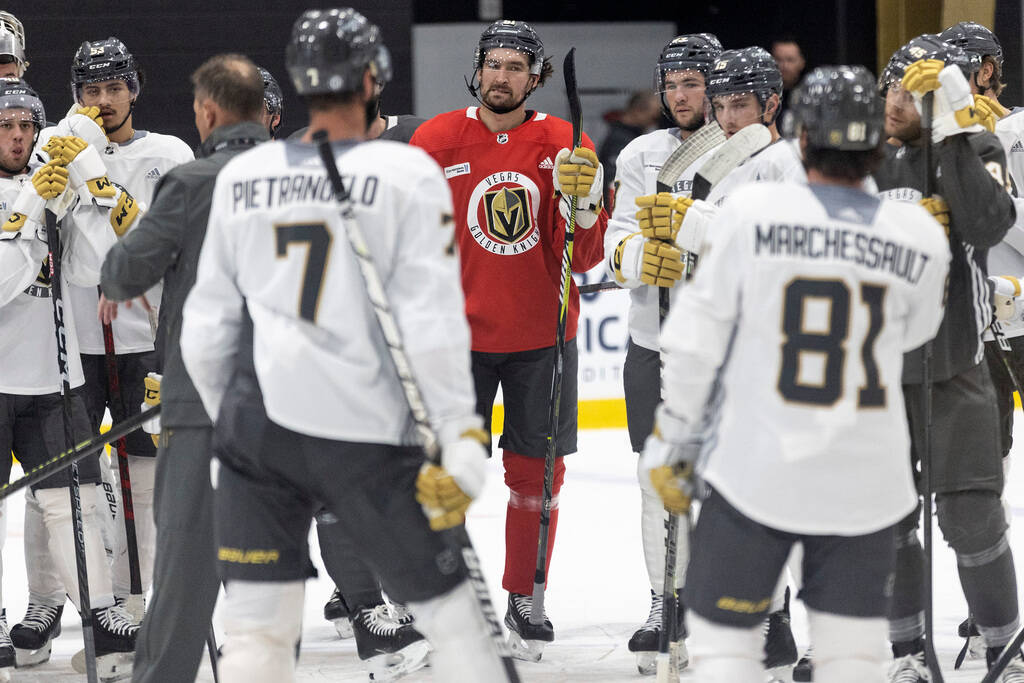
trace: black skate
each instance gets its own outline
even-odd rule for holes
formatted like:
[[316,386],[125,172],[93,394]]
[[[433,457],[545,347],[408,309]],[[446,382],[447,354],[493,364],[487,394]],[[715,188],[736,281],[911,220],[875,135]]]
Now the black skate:
[[325,620],[332,622],[340,638],[345,639],[353,637],[353,629],[351,619],[352,615],[339,590],[335,588],[330,598],[324,606],[323,612]]
[[[1019,651],[1010,661],[998,679],[998,683],[1024,683],[1024,656]],[[990,669],[1002,652],[1002,647],[998,648],[994,647],[986,649],[986,659],[988,667]]]
[[366,663],[370,681],[392,681],[425,666],[430,647],[422,635],[412,626],[413,617],[402,605],[396,605],[392,608],[384,604],[359,608],[351,620],[359,657]]
[[[105,608],[92,609],[94,639],[96,654],[96,667],[99,680],[105,683],[131,679],[135,644],[139,626],[131,622],[130,618],[118,605]],[[86,658],[85,651],[81,650],[72,657],[72,666],[77,673],[86,673]]]
[[542,626],[530,623],[530,616],[532,605],[532,596],[509,593],[507,610],[504,620],[504,624],[509,630],[509,644],[513,657],[525,661],[538,662],[542,656],[544,644],[553,641],[554,633],[552,624],[545,614]]
[[0,680],[5,682],[10,680],[11,674],[16,664],[16,654],[9,633],[6,618],[6,609],[0,612]]
[[[631,636],[628,645],[628,650],[636,654],[638,672],[642,675],[655,675],[657,667],[656,660],[659,648],[663,615],[663,597],[652,591],[650,611],[646,623]],[[688,653],[686,649],[684,639],[686,635],[683,616],[683,609],[681,604],[677,603],[677,633],[679,637],[676,655],[676,665],[679,671],[685,669],[688,664]]]
[[790,624],[790,616],[787,608],[769,614],[765,627],[764,659],[763,663],[766,670],[771,670],[792,665],[798,661],[798,653]]
[[809,646],[803,655],[794,667],[792,674],[793,681],[797,683],[808,683],[813,681],[813,647]]
[[17,668],[42,664],[50,659],[52,640],[61,634],[61,619],[63,606],[55,607],[29,602],[24,619],[11,629],[10,636],[15,652]]

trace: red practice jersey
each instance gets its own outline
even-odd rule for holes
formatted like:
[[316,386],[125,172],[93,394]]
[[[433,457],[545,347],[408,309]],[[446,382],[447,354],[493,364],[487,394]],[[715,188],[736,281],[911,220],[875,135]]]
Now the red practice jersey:
[[[552,176],[555,156],[562,147],[572,147],[571,123],[543,113],[529,112],[526,122],[508,131],[492,133],[478,117],[477,106],[438,115],[419,126],[410,142],[425,149],[443,169],[452,191],[463,288],[474,351],[505,353],[554,346],[557,328],[565,223],[558,211]],[[583,273],[603,261],[603,235],[608,221],[604,209],[591,229],[575,229],[573,271]],[[565,339],[575,338],[580,299],[574,282],[571,288]],[[594,150],[593,142],[584,134],[583,145]]]

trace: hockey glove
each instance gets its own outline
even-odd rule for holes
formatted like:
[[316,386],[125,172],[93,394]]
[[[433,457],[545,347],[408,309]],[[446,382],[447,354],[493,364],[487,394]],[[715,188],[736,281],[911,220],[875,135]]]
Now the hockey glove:
[[584,229],[589,229],[596,223],[603,200],[603,169],[594,151],[584,147],[579,147],[571,151],[567,148],[562,148],[556,156],[552,173],[555,190],[560,196],[559,211],[565,220],[569,221],[571,200],[576,200],[576,225]]
[[[162,375],[154,372],[149,372],[147,376],[144,380],[145,391],[144,400],[140,407],[141,412],[145,412],[154,406],[160,404],[160,391],[162,379]],[[142,427],[143,431],[151,435],[154,446],[159,446],[159,440],[161,429],[161,424],[160,415],[158,414],[154,417],[142,423]]]
[[933,217],[936,221],[940,223],[944,229],[948,238],[950,231],[950,209],[948,205],[941,196],[936,195],[926,198],[922,198],[919,202]]
[[1022,292],[1020,280],[1012,276],[989,276],[988,280],[992,294],[991,298],[996,320],[1000,322],[1020,318],[1019,298]]
[[57,124],[57,134],[64,136],[70,135],[82,138],[91,145],[98,147],[105,147],[108,142],[99,108],[95,106],[89,107],[81,107],[73,105],[63,120]]
[[940,87],[939,75],[945,66],[941,60],[933,59],[923,59],[910,64],[906,69],[901,83],[903,88],[917,97],[921,97],[928,92],[936,90]]
[[98,197],[113,197],[117,193],[106,177],[107,170],[97,149],[81,138],[73,136],[53,136],[44,148],[50,155],[51,159],[67,167],[72,188],[76,193],[86,184],[91,194]]
[[947,137],[959,134],[984,131],[978,111],[975,106],[975,100],[971,93],[969,84],[960,69],[954,65],[943,69],[938,76],[940,87],[935,91],[934,114],[932,125],[932,142],[939,143]]
[[684,270],[683,252],[671,244],[660,240],[647,240],[643,246],[640,280],[646,284],[659,287],[672,287],[682,278]]
[[675,514],[688,514],[696,489],[695,474],[695,463],[700,452],[701,442],[693,437],[686,420],[672,416],[662,403],[657,410],[655,427],[651,435],[647,438],[641,458],[641,467],[647,474],[667,510]]
[[464,524],[466,512],[470,503],[482,490],[486,473],[487,452],[484,445],[490,442],[488,436],[482,429],[475,427],[462,432],[458,438],[442,446],[441,465],[426,463],[421,467],[416,484],[416,499],[421,505],[432,529],[438,531]]
[[125,234],[139,214],[140,209],[138,204],[127,190],[122,189],[116,205],[110,211],[109,217],[110,223],[115,233],[120,237]]
[[675,240],[687,210],[693,204],[693,200],[688,198],[676,198],[670,193],[665,192],[652,195],[648,195],[637,197],[635,202],[639,209],[635,214],[641,231],[644,237],[651,239],[658,239],[670,242]]
[[975,109],[978,116],[983,127],[990,132],[994,133],[997,121],[1005,116],[1009,113],[999,102],[992,98],[982,95],[973,95],[975,103]]
[[51,161],[38,169],[31,179],[32,184],[38,196],[45,200],[54,199],[65,191],[68,184],[69,174],[67,169],[55,162]]

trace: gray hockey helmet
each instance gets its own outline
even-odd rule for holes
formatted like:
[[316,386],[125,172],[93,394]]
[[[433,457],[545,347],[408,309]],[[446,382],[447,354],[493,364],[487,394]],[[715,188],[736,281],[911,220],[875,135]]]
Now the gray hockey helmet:
[[877,91],[884,97],[891,85],[901,82],[906,70],[912,63],[924,59],[937,59],[948,65],[957,65],[967,78],[980,67],[980,56],[968,54],[962,47],[946,42],[936,34],[923,34],[912,39],[894,53],[880,75],[877,84]]
[[795,138],[805,131],[809,145],[813,147],[846,151],[862,151],[876,149],[883,138],[884,104],[875,91],[875,77],[864,66],[822,66],[809,73],[794,91],[784,122],[784,135]]
[[367,69],[381,88],[391,80],[392,66],[390,54],[383,42],[379,28],[367,20],[363,15],[351,8],[333,8],[325,10],[307,10],[294,23],[285,58],[287,71],[298,94],[304,96],[323,94],[340,94],[357,91],[360,85]]

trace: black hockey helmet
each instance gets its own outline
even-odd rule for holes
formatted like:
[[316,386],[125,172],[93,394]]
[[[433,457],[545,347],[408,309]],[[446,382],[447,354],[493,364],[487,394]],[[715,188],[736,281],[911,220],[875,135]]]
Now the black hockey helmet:
[[693,70],[703,74],[706,83],[711,67],[722,51],[722,45],[715,35],[707,33],[679,35],[662,49],[655,67],[653,89],[658,95],[664,115],[672,120],[671,110],[666,103],[664,94],[666,74],[673,71]]
[[122,41],[115,37],[111,37],[104,40],[83,42],[75,55],[71,71],[71,79],[73,95],[76,102],[82,103],[82,87],[87,84],[117,79],[125,81],[132,96],[138,95],[140,88],[139,74],[134,58]]
[[367,20],[363,15],[351,8],[333,8],[324,10],[306,10],[294,23],[285,58],[287,71],[298,94],[304,96],[323,94],[341,94],[356,91],[361,85],[364,74],[368,68],[379,87],[383,88],[392,78],[392,66],[390,54],[383,42],[379,28]]
[[809,146],[845,151],[863,151],[875,149],[883,138],[884,104],[875,91],[875,77],[864,66],[822,66],[809,73],[794,91],[784,121],[784,134],[788,137],[796,137],[806,131]]
[[976,22],[962,21],[944,30],[939,36],[943,41],[961,48],[965,51],[973,54],[980,58],[991,55],[1000,66],[1003,61],[1003,53],[1000,42],[994,33],[986,27]]
[[3,119],[3,111],[11,109],[24,109],[28,111],[37,133],[46,126],[46,119],[44,107],[38,95],[24,80],[16,78],[0,78],[0,119]]
[[901,81],[907,68],[914,62],[924,59],[938,59],[948,66],[957,65],[967,78],[980,67],[980,57],[969,54],[959,46],[948,43],[935,34],[923,34],[912,39],[893,54],[878,80],[877,87],[879,93],[884,97],[890,86]]
[[530,74],[541,75],[545,56],[543,45],[538,35],[530,25],[523,21],[509,20],[500,20],[493,23],[482,33],[474,52],[473,63],[474,72],[482,67],[484,58],[489,50],[497,48],[503,48],[514,49],[527,55],[530,60]]
[[[266,110],[271,116],[278,116],[283,118],[283,93],[279,85],[270,72],[266,69],[262,67],[257,67],[263,80],[264,90],[264,99]],[[271,128],[269,132],[272,138],[276,138],[276,135],[281,125],[281,119],[279,118],[278,123]]]
[[717,96],[752,93],[757,97],[763,110],[769,97],[773,94],[781,96],[783,86],[782,77],[774,58],[763,48],[754,46],[736,50],[728,50],[721,53],[715,61],[709,75],[706,91],[709,99]]

